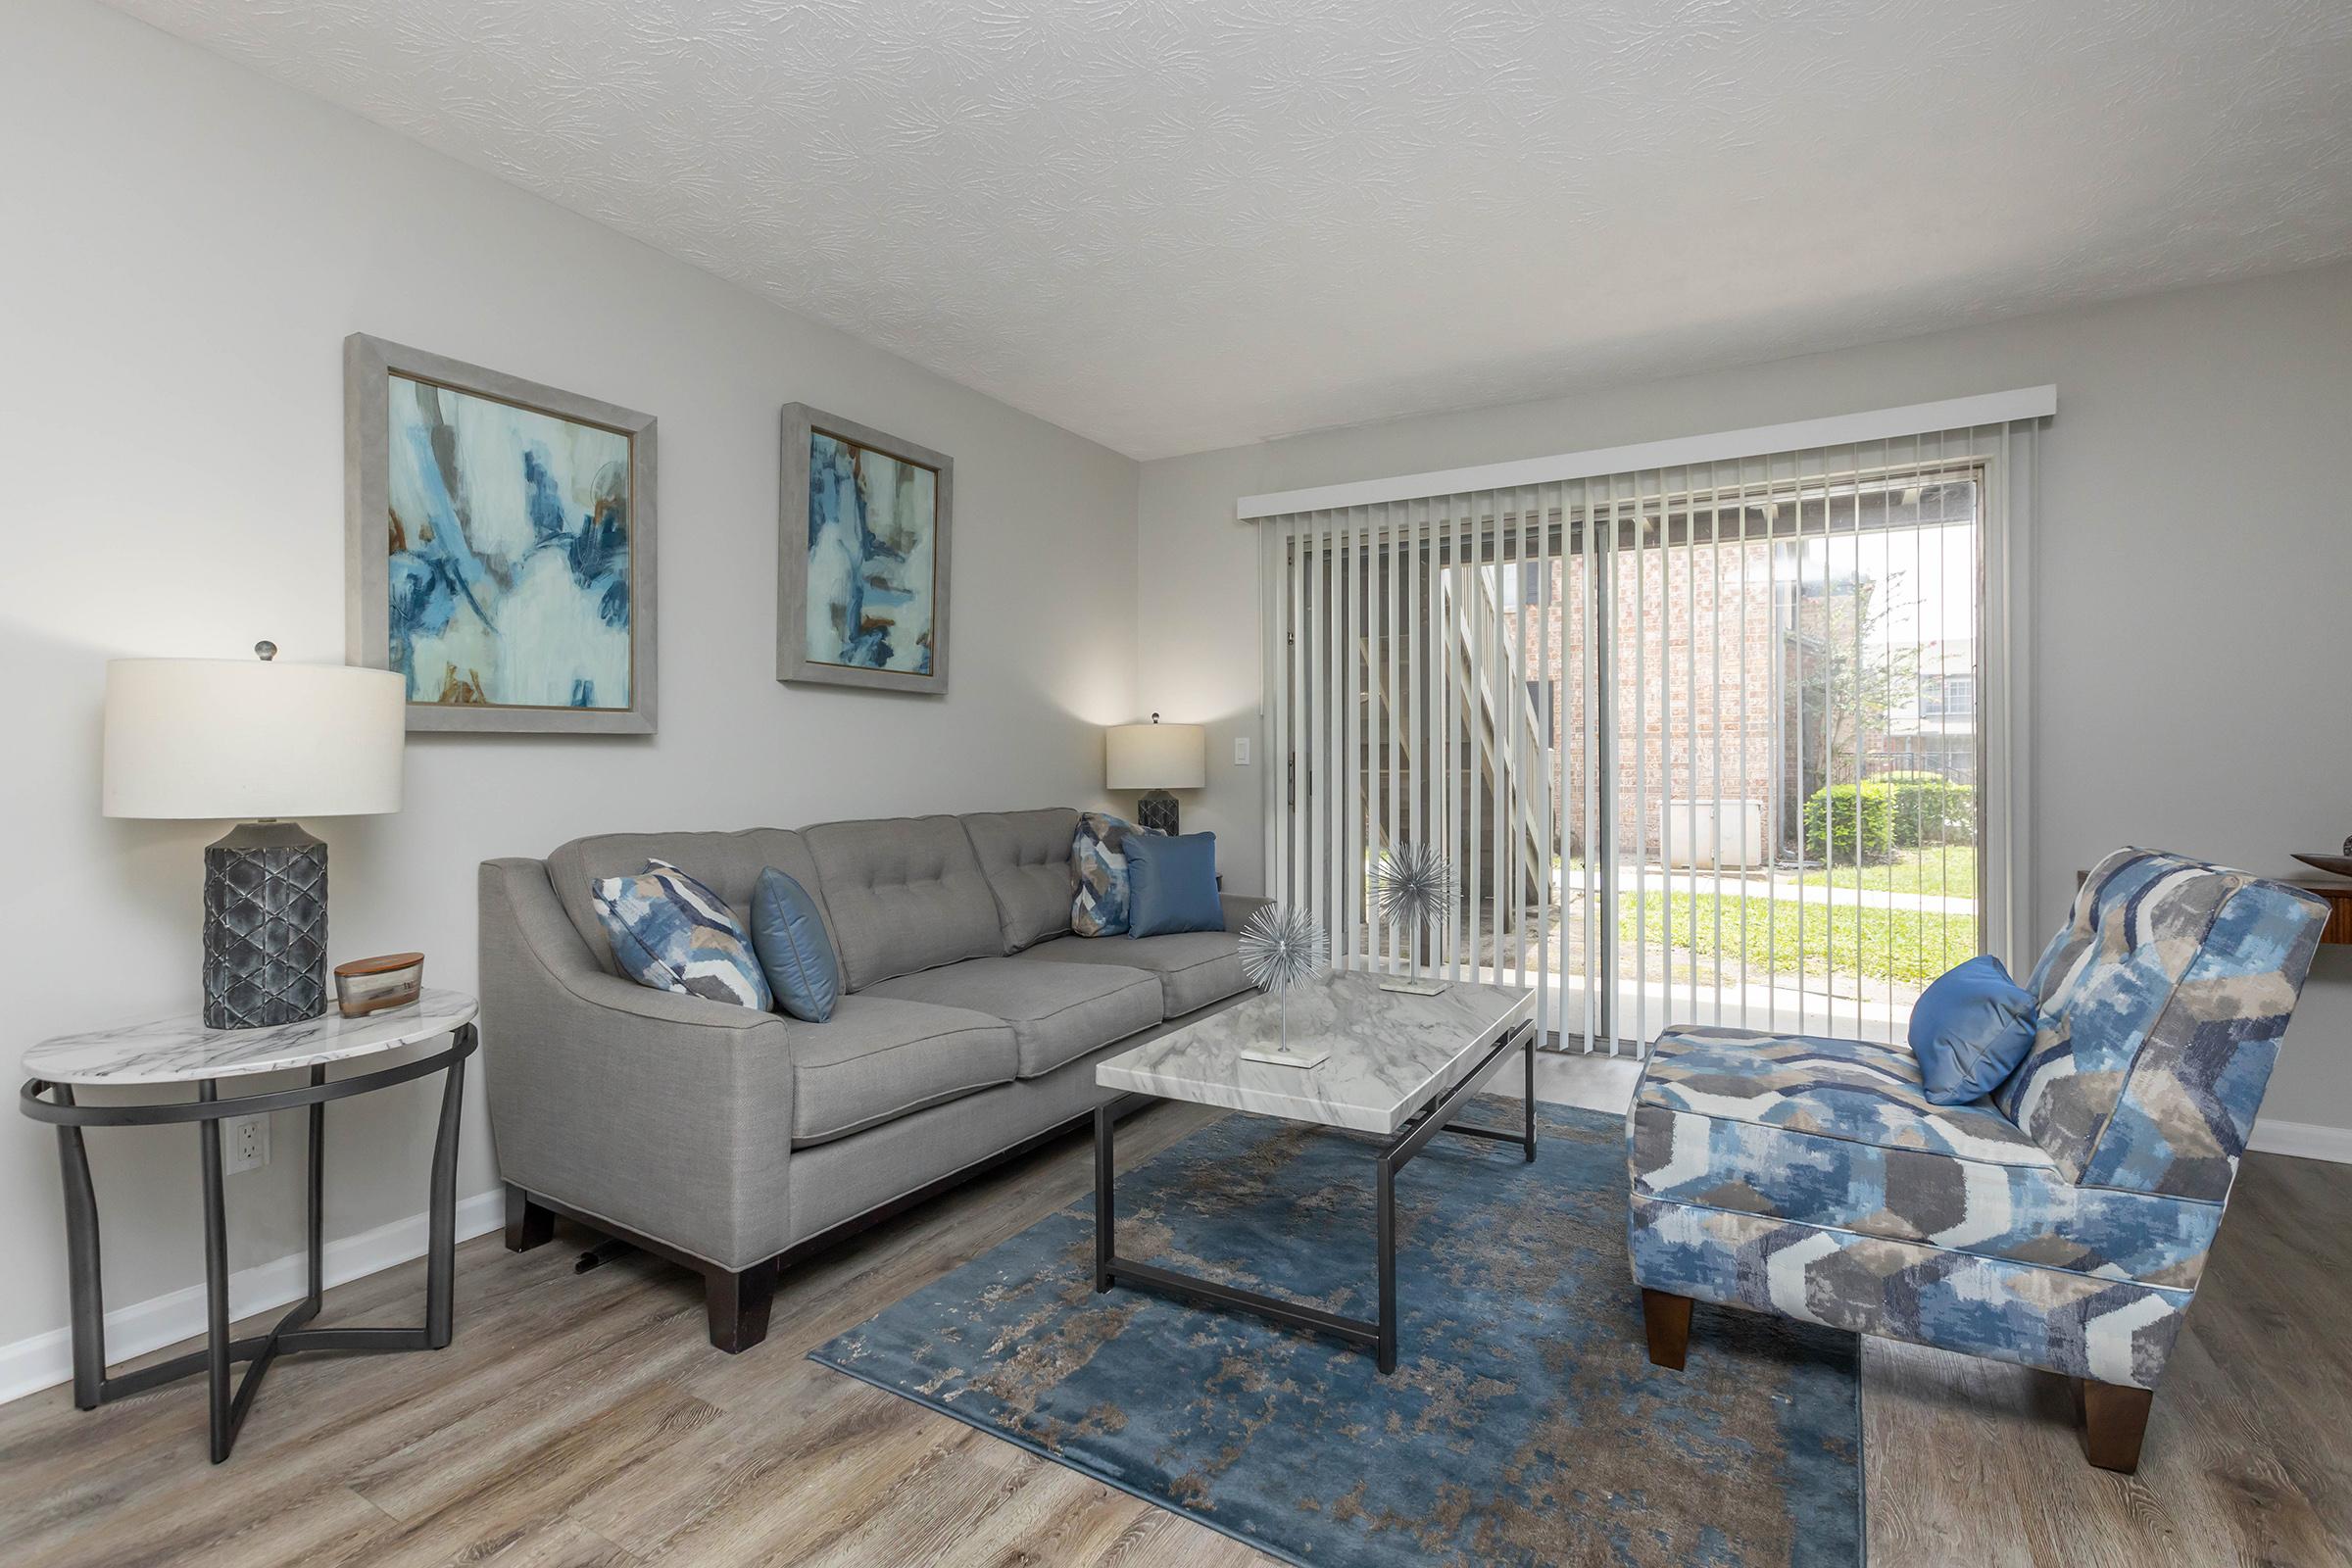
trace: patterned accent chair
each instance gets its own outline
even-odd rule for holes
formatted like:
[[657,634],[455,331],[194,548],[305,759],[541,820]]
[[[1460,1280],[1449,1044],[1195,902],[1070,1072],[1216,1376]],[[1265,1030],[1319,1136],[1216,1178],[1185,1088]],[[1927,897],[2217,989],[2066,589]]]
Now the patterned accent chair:
[[2091,1463],[2125,1473],[2135,1469],[2149,1405],[2196,1287],[2327,912],[2324,902],[2291,887],[2169,854],[2121,849],[2090,873],[2030,980],[2042,1021],[2028,1060],[1988,1098],[1954,1107],[1931,1103],[1908,1047],[1715,1028],[1669,1029],[1656,1041],[1629,1113],[1630,1249],[1653,1364],[1683,1366],[1693,1298],[2017,1362],[2076,1379]]

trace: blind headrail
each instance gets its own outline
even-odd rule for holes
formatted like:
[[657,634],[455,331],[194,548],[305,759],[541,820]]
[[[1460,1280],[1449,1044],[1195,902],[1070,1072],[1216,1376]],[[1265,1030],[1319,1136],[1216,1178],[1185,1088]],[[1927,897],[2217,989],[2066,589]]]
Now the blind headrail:
[[2053,416],[2056,410],[2057,390],[2053,384],[1731,431],[1250,496],[1237,502],[1237,516],[1242,520],[1685,466],[2006,423]]

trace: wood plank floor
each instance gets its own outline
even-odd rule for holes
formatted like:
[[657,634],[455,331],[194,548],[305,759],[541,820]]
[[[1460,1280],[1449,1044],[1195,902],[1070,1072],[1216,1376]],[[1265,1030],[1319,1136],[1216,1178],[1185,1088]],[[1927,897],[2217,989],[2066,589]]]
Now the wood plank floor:
[[[634,1254],[574,1277],[583,1233],[561,1227],[556,1244],[517,1257],[487,1236],[460,1250],[458,1342],[438,1354],[283,1361],[272,1372],[228,1464],[207,1464],[200,1382],[80,1414],[62,1387],[0,1408],[0,1559],[12,1564],[531,1564],[735,1563],[1226,1565],[1267,1560],[1210,1531],[804,1359],[805,1351],[1081,1195],[1091,1182],[1087,1143],[1075,1136],[875,1231],[787,1280],[766,1346],[738,1358],[709,1348],[698,1280]],[[2151,1568],[2165,1564],[2352,1564],[2352,1236],[2344,1225],[2352,1168],[2259,1154],[2249,1158],[2211,1271],[2150,1425],[2142,1472],[2129,1480],[2089,1469],[2081,1458],[2065,1384],[2038,1374],[1874,1341],[1864,1358],[1871,1563]],[[423,1290],[420,1263],[330,1292],[329,1322],[395,1322],[414,1317]],[[1632,1074],[1624,1063],[1544,1061],[1545,1097],[1620,1108]],[[1123,1128],[1121,1164],[1148,1158],[1212,1113],[1164,1105]]]

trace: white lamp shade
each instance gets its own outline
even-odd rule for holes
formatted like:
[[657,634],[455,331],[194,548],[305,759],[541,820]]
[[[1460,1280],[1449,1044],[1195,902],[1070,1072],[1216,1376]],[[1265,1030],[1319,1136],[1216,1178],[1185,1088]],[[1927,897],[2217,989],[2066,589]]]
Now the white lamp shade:
[[395,672],[339,665],[237,660],[116,660],[108,663],[104,722],[103,812],[110,817],[256,819],[383,813],[400,809],[406,715],[405,678]]
[[1110,727],[1105,733],[1105,787],[1114,790],[1197,789],[1205,785],[1205,731],[1200,725],[1148,723]]

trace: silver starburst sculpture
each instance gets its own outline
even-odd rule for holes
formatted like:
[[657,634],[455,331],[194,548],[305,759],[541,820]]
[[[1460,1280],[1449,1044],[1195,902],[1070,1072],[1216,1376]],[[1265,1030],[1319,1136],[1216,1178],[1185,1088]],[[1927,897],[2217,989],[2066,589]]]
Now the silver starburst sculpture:
[[[1381,858],[1371,877],[1373,895],[1382,917],[1394,926],[1400,925],[1412,936],[1412,951],[1417,954],[1419,933],[1448,918],[1457,907],[1460,889],[1448,858],[1427,844],[1405,843]],[[1414,979],[1383,982],[1384,988],[1429,994],[1446,989],[1441,982]]]
[[1325,930],[1302,909],[1271,904],[1250,915],[1238,937],[1239,956],[1247,978],[1259,989],[1275,994],[1280,1004],[1282,1044],[1287,1051],[1287,990],[1323,970],[1328,965],[1329,946]]
[[1382,857],[1374,871],[1374,887],[1381,913],[1386,920],[1419,926],[1452,911],[1458,900],[1458,888],[1450,862],[1434,848],[1421,844],[1404,844]]

